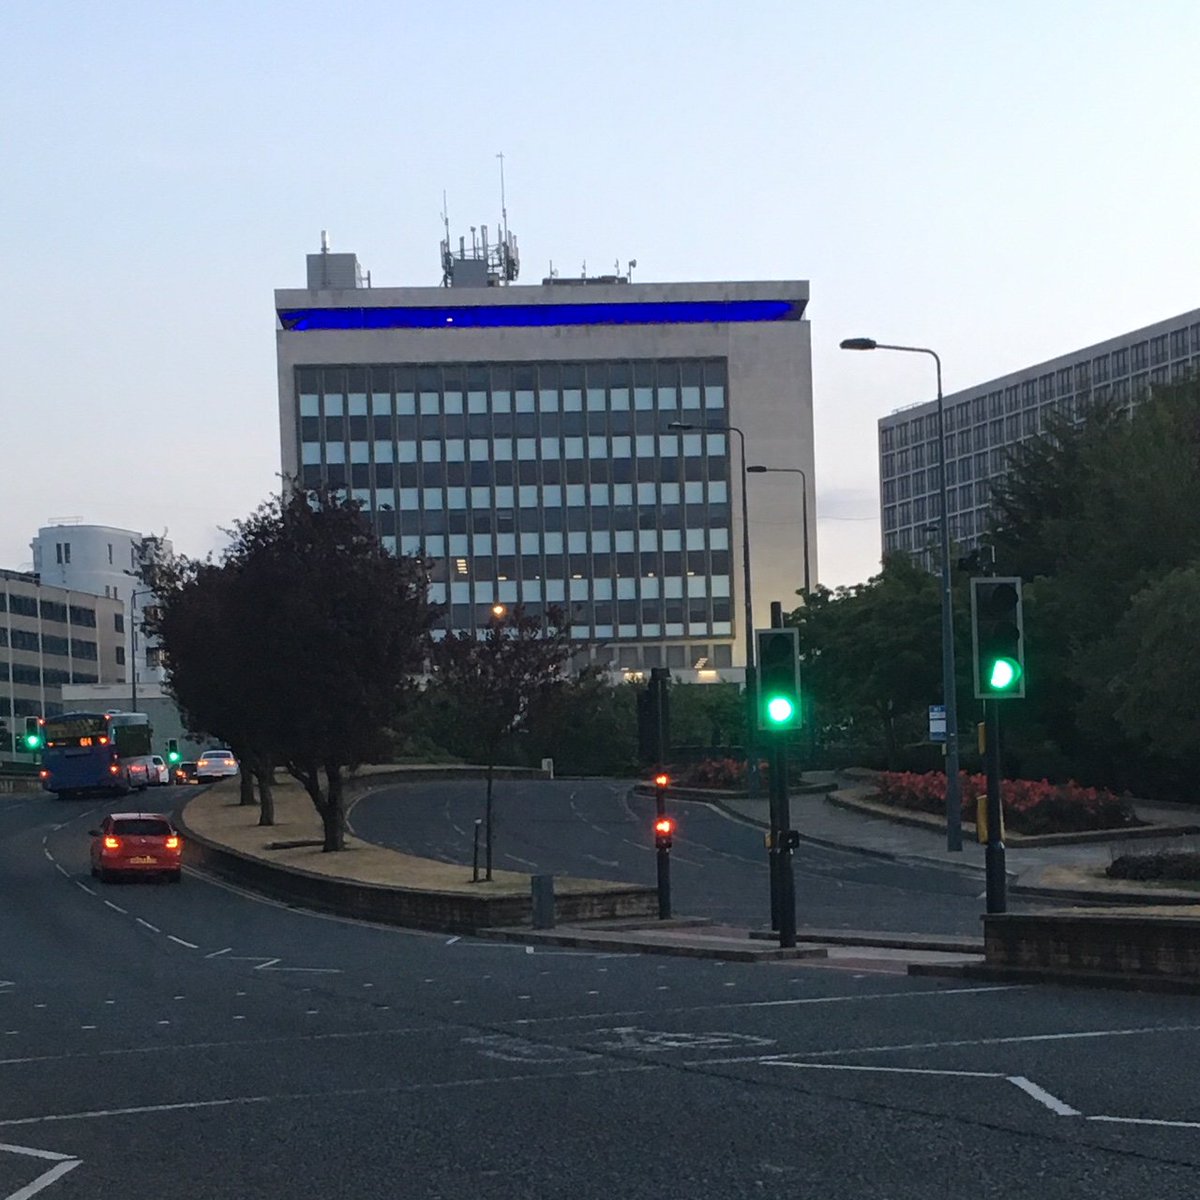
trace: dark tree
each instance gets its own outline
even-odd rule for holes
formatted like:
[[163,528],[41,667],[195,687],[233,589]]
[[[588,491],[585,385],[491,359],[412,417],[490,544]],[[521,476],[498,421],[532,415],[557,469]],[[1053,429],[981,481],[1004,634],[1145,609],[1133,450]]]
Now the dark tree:
[[520,607],[494,615],[480,636],[452,632],[433,646],[434,677],[429,699],[454,726],[450,737],[486,768],[485,828],[487,880],[493,879],[493,775],[498,756],[504,741],[523,729],[534,708],[545,704],[564,683],[563,671],[571,650],[561,612],[551,609],[544,620],[525,613]]
[[235,572],[212,563],[178,557],[144,562],[141,577],[155,592],[157,604],[146,612],[145,629],[158,637],[163,647],[167,687],[180,709],[189,733],[217,737],[233,749],[240,763],[241,803],[254,804],[253,779],[258,774],[262,802],[260,824],[274,823],[269,784],[264,789],[258,767],[269,754],[269,739],[264,716],[270,705],[247,643],[243,601]]
[[344,788],[346,771],[377,756],[414,691],[413,680],[424,662],[432,613],[427,601],[427,575],[423,561],[389,555],[357,506],[336,494],[298,491],[285,501],[272,501],[237,526],[225,567],[236,575],[246,630],[254,642],[254,663],[270,695],[268,742],[277,760],[305,787],[323,821],[325,851],[343,849],[345,833]]

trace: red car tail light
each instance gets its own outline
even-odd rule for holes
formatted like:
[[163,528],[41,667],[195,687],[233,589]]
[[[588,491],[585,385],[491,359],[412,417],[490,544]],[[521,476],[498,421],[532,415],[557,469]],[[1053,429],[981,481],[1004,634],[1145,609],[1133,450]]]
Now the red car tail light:
[[39,777],[42,779],[47,779],[50,777],[50,773],[48,769],[43,769],[39,771]]
[[118,774],[120,769],[118,764],[114,763],[110,765],[109,770],[111,774]]
[[106,850],[118,850],[121,844],[119,838],[114,836],[109,835],[104,837],[103,841],[103,845]]
[[180,839],[178,835],[168,835],[165,840],[165,847],[169,850],[177,850],[180,846]]

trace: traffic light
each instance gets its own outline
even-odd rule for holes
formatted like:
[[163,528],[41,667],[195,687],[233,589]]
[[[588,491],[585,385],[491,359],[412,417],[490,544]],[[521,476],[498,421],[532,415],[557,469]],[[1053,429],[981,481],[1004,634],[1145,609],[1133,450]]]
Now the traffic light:
[[672,844],[672,837],[675,826],[674,820],[666,816],[657,817],[654,824],[655,836],[655,844],[657,849],[669,849]]
[[757,666],[757,726],[759,730],[784,731],[798,729],[802,723],[799,658],[798,653],[798,631],[793,628],[756,630]]
[[178,740],[173,738],[168,740],[167,751],[167,760],[169,764],[175,764],[181,761],[181,756],[178,747]]
[[1025,694],[1024,648],[1021,579],[1016,577],[971,578],[971,599],[975,697],[979,699],[1023,698]]
[[36,752],[44,747],[43,729],[44,721],[41,717],[31,716],[25,718],[25,731],[23,739],[23,747],[30,752]]

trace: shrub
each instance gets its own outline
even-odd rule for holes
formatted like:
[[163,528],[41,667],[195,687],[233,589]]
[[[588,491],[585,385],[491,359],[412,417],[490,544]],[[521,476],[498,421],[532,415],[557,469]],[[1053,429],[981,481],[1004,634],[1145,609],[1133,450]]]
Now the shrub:
[[[721,759],[705,759],[687,766],[680,773],[677,782],[684,786],[735,790],[747,787],[745,760],[729,758]],[[769,775],[769,763],[763,759],[759,765],[760,778],[765,781]]]
[[1200,851],[1159,851],[1151,853],[1122,855],[1115,859],[1105,871],[1109,878],[1136,880],[1200,881]]
[[[1140,824],[1128,799],[1106,790],[1080,786],[1072,780],[1062,785],[1042,780],[1002,780],[1001,796],[1007,829],[1030,835],[1123,828]],[[879,777],[879,799],[901,809],[942,814],[945,807],[945,775],[941,773],[922,774],[886,772]],[[975,822],[976,798],[986,792],[986,776],[961,773],[959,779],[963,821]]]

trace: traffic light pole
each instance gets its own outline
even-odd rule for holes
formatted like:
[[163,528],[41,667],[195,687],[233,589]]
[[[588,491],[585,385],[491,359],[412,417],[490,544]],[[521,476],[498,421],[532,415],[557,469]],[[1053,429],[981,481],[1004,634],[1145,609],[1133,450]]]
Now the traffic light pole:
[[[662,836],[656,836],[657,891],[658,895],[658,918],[665,920],[671,918],[670,852],[669,839]],[[656,781],[656,820],[661,821],[666,815],[666,785]]]
[[[768,785],[768,814],[769,830],[768,853],[771,929],[776,932],[781,930],[782,911],[781,828],[781,815],[777,782],[780,777],[778,758],[779,746],[783,743],[775,736],[772,741],[772,752]],[[772,601],[770,606],[771,628],[784,628],[782,602]],[[752,707],[754,725],[758,722],[757,702]]]
[[779,944],[782,949],[796,946],[796,921],[793,864],[793,838],[790,826],[790,806],[787,784],[787,732],[779,732],[774,735],[774,760],[771,766],[771,786],[778,824],[774,840],[774,856],[777,867],[777,895]]
[[985,740],[987,839],[985,854],[986,910],[989,914],[1006,912],[1006,853],[1003,840],[1000,778],[999,703],[995,700],[985,700]]

